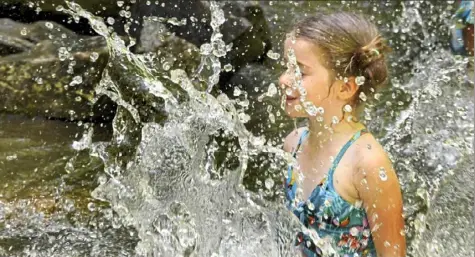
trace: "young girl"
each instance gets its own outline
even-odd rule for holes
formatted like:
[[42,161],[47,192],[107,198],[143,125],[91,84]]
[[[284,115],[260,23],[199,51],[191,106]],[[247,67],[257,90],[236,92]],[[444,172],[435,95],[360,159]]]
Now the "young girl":
[[[322,252],[312,234],[316,232],[320,238],[329,240],[338,256],[361,256],[396,257],[405,256],[406,249],[404,231],[404,220],[402,214],[402,197],[399,183],[390,160],[382,147],[356,118],[361,111],[367,98],[375,94],[376,89],[387,80],[387,73],[384,54],[389,50],[373,24],[358,15],[347,13],[338,13],[307,18],[296,25],[285,42],[286,61],[288,69],[279,79],[285,98],[285,111],[292,118],[304,117],[308,119],[308,127],[297,128],[287,136],[284,143],[284,150],[292,153],[299,164],[290,167],[286,183],[286,194],[292,211],[308,229],[299,233],[295,242],[302,250],[304,256],[321,256]],[[298,172],[302,175],[303,179],[299,179]]]

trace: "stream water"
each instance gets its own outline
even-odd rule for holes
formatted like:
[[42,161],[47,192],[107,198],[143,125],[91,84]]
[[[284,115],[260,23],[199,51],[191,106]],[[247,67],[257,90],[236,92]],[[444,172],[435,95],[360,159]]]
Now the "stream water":
[[[144,55],[133,55],[121,39],[112,34],[103,21],[78,5],[71,3],[64,6],[65,13],[86,18],[97,33],[106,39],[111,58],[95,91],[110,97],[120,106],[112,124],[71,123],[6,115],[0,118],[0,160],[3,189],[0,195],[0,256],[296,256],[292,246],[293,236],[300,227],[298,221],[284,208],[281,186],[286,164],[292,159],[281,150],[281,137],[293,128],[294,121],[286,119],[279,107],[279,95],[274,89],[281,66],[278,57],[269,58],[264,65],[249,65],[241,70],[233,83],[253,85],[233,91],[233,95],[217,94],[197,89],[188,74],[182,70],[171,70],[157,74]],[[367,3],[358,1],[303,2],[263,1],[261,5],[273,32],[273,52],[280,53],[283,34],[294,20],[318,10],[329,11],[341,9],[360,10],[374,19],[395,50],[389,61],[392,75],[390,86],[383,91],[379,100],[373,103],[366,124],[390,154],[399,177],[403,191],[409,256],[470,256],[475,253],[472,246],[474,185],[468,182],[473,175],[473,88],[473,76],[468,67],[473,57],[454,56],[448,49],[447,41],[454,5],[412,1]],[[134,103],[124,95],[128,92],[113,74],[121,68],[141,80],[148,93],[158,98],[166,116],[164,120],[144,122]],[[202,47],[203,82],[210,90],[223,65],[218,58],[227,51],[219,36],[219,27],[223,18],[219,4],[212,2],[214,33],[210,45]],[[332,250],[323,245],[324,252]]]

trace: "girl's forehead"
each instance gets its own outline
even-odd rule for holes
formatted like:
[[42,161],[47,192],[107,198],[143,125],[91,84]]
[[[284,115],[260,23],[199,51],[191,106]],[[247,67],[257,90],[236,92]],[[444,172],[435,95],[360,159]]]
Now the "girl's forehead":
[[298,61],[306,65],[316,62],[318,62],[318,57],[319,53],[317,48],[314,44],[303,39],[297,39],[293,40],[287,37],[284,44],[284,58],[287,59],[290,50],[293,51],[297,60]]

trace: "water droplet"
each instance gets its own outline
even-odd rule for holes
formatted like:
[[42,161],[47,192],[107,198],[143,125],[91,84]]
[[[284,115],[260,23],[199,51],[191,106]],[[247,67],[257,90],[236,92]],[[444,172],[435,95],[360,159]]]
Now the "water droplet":
[[69,85],[72,86],[74,86],[82,83],[83,81],[81,76],[79,75],[78,75],[74,77],[73,78]]
[[267,55],[270,59],[277,60],[280,58],[280,54],[276,52],[274,52],[271,50],[270,49],[267,53]]
[[168,19],[167,22],[168,23],[176,26],[180,26],[181,25],[177,18],[176,17],[172,17]]
[[168,62],[164,62],[162,65],[162,68],[166,71],[170,70],[171,66]]
[[43,83],[43,79],[39,77],[37,77],[36,79],[35,77],[35,82],[40,85],[44,84]]
[[380,167],[379,172],[379,176],[382,181],[387,181],[388,177],[384,168],[385,167]]
[[318,112],[318,111],[317,107],[314,106],[312,102],[306,101],[307,102],[303,102],[303,106],[306,112],[311,116],[316,116]]
[[311,211],[315,210],[315,206],[314,205],[311,201],[307,201],[306,204],[309,210]]
[[332,123],[334,124],[338,124],[339,122],[339,118],[335,116],[333,116],[332,119]]
[[64,200],[61,206],[66,212],[71,212],[75,210],[75,208],[74,201],[73,201],[70,199],[64,199]]
[[385,247],[389,247],[392,245],[387,241],[385,241],[384,244]]
[[101,185],[107,182],[107,177],[105,176],[101,176],[103,175],[99,176],[98,181],[99,184]]
[[208,43],[206,43],[200,46],[200,53],[203,55],[207,55],[211,54],[211,53],[213,49],[212,45]]
[[189,19],[194,23],[196,23],[198,20],[196,17],[192,16],[190,16]]
[[6,156],[6,160],[9,161],[16,160],[18,158],[17,154],[13,154],[13,155]]
[[365,77],[363,76],[357,76],[355,80],[356,84],[359,86],[363,85],[365,82]]
[[22,28],[21,32],[20,32],[22,36],[26,36],[27,34],[27,29],[26,28]]
[[293,91],[291,88],[287,88],[285,91],[286,95],[291,95]]
[[364,92],[360,92],[359,98],[363,101],[365,102],[367,99],[366,94],[365,96]]
[[51,22],[46,22],[45,25],[48,29],[53,29],[54,26],[53,25]]
[[276,85],[273,83],[271,83],[268,88],[267,93],[266,93],[268,97],[271,97],[277,94],[277,90],[278,92]]
[[62,5],[58,5],[56,8],[56,11],[61,12],[65,9],[64,8]]
[[357,227],[352,227],[350,230],[350,234],[355,237],[359,234],[359,231]]
[[238,117],[240,121],[240,122],[245,123],[246,123],[250,120],[250,116],[244,113],[240,113],[239,112]]
[[367,184],[367,180],[363,178],[360,183],[362,184],[360,185],[366,185]]
[[99,56],[100,55],[96,52],[92,52],[90,55],[90,61],[93,62],[97,61],[97,60]]
[[352,107],[351,106],[347,104],[347,105],[344,106],[344,111],[349,113],[352,112]]
[[306,243],[307,248],[310,248],[312,245],[311,241],[309,240],[307,240]]
[[[372,221],[375,222],[378,218],[379,217],[377,213],[374,213],[372,217]],[[375,207],[375,205],[372,206]]]
[[274,186],[274,182],[272,178],[267,178],[265,181],[265,187],[270,190]]
[[213,50],[213,55],[215,55],[217,57],[224,57],[226,54],[226,47],[224,46],[224,42],[221,41],[223,46],[221,47],[219,47]]
[[118,7],[122,7],[124,3],[124,1],[117,1],[117,5]]
[[87,208],[90,209],[88,210],[92,212],[96,210],[96,207],[94,203],[93,202],[89,202],[87,205]]
[[223,67],[226,72],[228,72],[232,71],[233,67],[232,65],[228,63],[229,64],[224,65],[224,67]]
[[363,230],[363,233],[362,233],[364,237],[369,237],[370,235],[370,230],[368,229]]
[[70,56],[70,54],[66,47],[60,47],[58,50],[58,56],[60,61],[63,61],[69,58]]
[[109,17],[107,18],[107,22],[109,25],[113,25],[115,21],[113,17]]
[[323,115],[324,113],[324,108],[323,107],[319,107],[318,106],[317,111],[320,115]]
[[248,107],[250,103],[248,99],[246,99],[242,101],[239,101],[237,104],[244,107]]
[[237,87],[235,87],[233,93],[234,96],[237,96],[241,95],[242,91]]

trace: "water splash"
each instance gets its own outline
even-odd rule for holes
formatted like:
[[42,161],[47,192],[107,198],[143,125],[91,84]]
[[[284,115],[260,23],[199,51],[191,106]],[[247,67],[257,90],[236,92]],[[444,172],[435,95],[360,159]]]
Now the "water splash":
[[[110,203],[113,210],[103,207],[92,199],[84,205],[94,212],[103,212],[104,219],[94,217],[90,223],[76,221],[73,230],[67,216],[82,217],[77,203],[61,194],[56,195],[63,210],[52,216],[46,211],[51,204],[48,200],[38,202],[41,208],[29,208],[33,204],[24,202],[12,203],[1,202],[0,217],[6,229],[2,231],[4,238],[32,238],[19,256],[134,256],[160,255],[213,256],[293,256],[290,241],[299,226],[280,205],[264,201],[261,194],[255,194],[242,189],[242,177],[250,160],[259,152],[274,153],[277,161],[281,159],[292,162],[292,158],[273,147],[262,137],[255,137],[244,128],[236,108],[238,102],[223,95],[215,97],[197,89],[184,71],[173,69],[159,75],[141,56],[131,54],[124,42],[107,28],[101,19],[89,14],[71,3],[66,11],[76,19],[84,16],[107,41],[111,57],[110,64],[96,90],[97,95],[106,95],[121,106],[114,122],[114,136],[110,142],[91,142],[92,132],[76,143],[77,149],[89,149],[91,155],[102,160],[105,167],[93,195]],[[380,98],[379,111],[372,113],[370,124],[375,132],[382,130],[381,139],[392,156],[405,194],[405,215],[408,222],[407,233],[411,241],[409,256],[466,256],[473,252],[467,238],[473,238],[473,232],[460,229],[462,225],[469,227],[471,219],[466,207],[473,202],[472,189],[463,182],[469,180],[467,167],[474,166],[468,155],[473,153],[473,84],[464,81],[467,59],[456,57],[444,50],[420,52],[414,62],[413,49],[401,57],[409,58],[415,69],[409,76],[398,77],[392,81],[394,89]],[[426,24],[423,7],[415,1],[411,3],[404,2],[403,19],[395,22],[392,28],[404,29],[405,42],[411,38],[426,45],[434,45],[434,34]],[[154,98],[144,98],[145,108],[133,101],[138,94],[130,94],[131,89],[142,89]],[[127,86],[117,75],[117,70],[124,71],[123,78],[139,77]],[[424,29],[421,41],[414,35],[419,25]],[[232,147],[223,146],[223,138],[236,141]],[[265,185],[279,191],[277,184],[265,179]],[[212,85],[210,77],[204,70],[206,85]],[[203,51],[214,58],[213,47]],[[211,74],[219,74],[217,66],[212,66]],[[69,168],[71,174],[78,172],[79,166]],[[12,253],[7,249],[0,249],[0,255]],[[268,97],[274,94],[274,87],[269,86]],[[117,230],[97,229],[103,226],[110,226]],[[275,109],[267,108],[266,113],[275,114]],[[12,243],[13,247],[23,244],[22,240]],[[225,158],[224,165],[218,165],[219,158]],[[125,159],[124,154],[131,149],[132,153]],[[149,109],[159,110],[153,116]],[[230,156],[222,157],[223,152]],[[449,231],[448,235],[440,231]]]
[[226,46],[222,38],[224,36],[220,33],[219,28],[225,21],[224,13],[219,4],[215,1],[210,1],[211,19],[211,26],[213,30],[210,43],[206,43],[200,46],[200,51],[202,56],[201,63],[199,67],[196,72],[195,76],[203,72],[204,67],[211,68],[212,73],[209,76],[207,82],[208,87],[207,92],[210,93],[215,85],[219,82],[219,77],[221,70],[221,63],[219,58],[225,56],[227,51],[231,50],[232,44]]
[[[146,85],[161,89],[155,95],[164,100],[163,111],[166,115],[166,121],[159,123],[144,123],[139,110],[127,101],[123,86],[110,75],[114,67],[105,69],[101,82],[96,89],[97,93],[107,95],[127,111],[116,115],[113,140],[109,142],[99,142],[91,144],[91,154],[100,158],[105,164],[104,171],[109,178],[91,193],[95,198],[107,201],[119,215],[123,224],[136,228],[140,240],[135,250],[138,256],[160,255],[171,256],[243,256],[291,256],[292,252],[290,233],[300,226],[294,217],[279,205],[270,205],[255,195],[243,189],[242,180],[249,158],[259,152],[267,152],[288,158],[283,151],[265,143],[261,138],[253,136],[240,121],[233,101],[223,94],[215,98],[206,92],[197,90],[183,70],[173,70],[160,78],[167,79],[167,89],[159,78],[151,76],[150,68],[128,50],[121,40],[107,32],[103,22],[82,9],[78,5],[69,3],[72,12],[89,20],[97,32],[106,37],[111,59],[121,59],[126,67],[138,71]],[[219,135],[236,139],[241,149],[235,149],[233,155],[238,156],[238,166],[234,169],[224,169],[216,166],[209,157],[216,150],[206,147],[212,138]],[[130,123],[141,124],[133,129],[140,139],[135,152],[125,162],[119,161],[123,156],[111,150],[129,137]],[[220,36],[215,34],[213,57],[209,52],[208,59],[221,56]],[[185,101],[178,102],[170,92],[176,88],[185,91]],[[212,9],[217,22],[213,23],[216,30],[220,23],[220,9]],[[221,179],[214,179],[209,167],[220,172]],[[213,74],[219,76],[220,70],[216,69]]]

